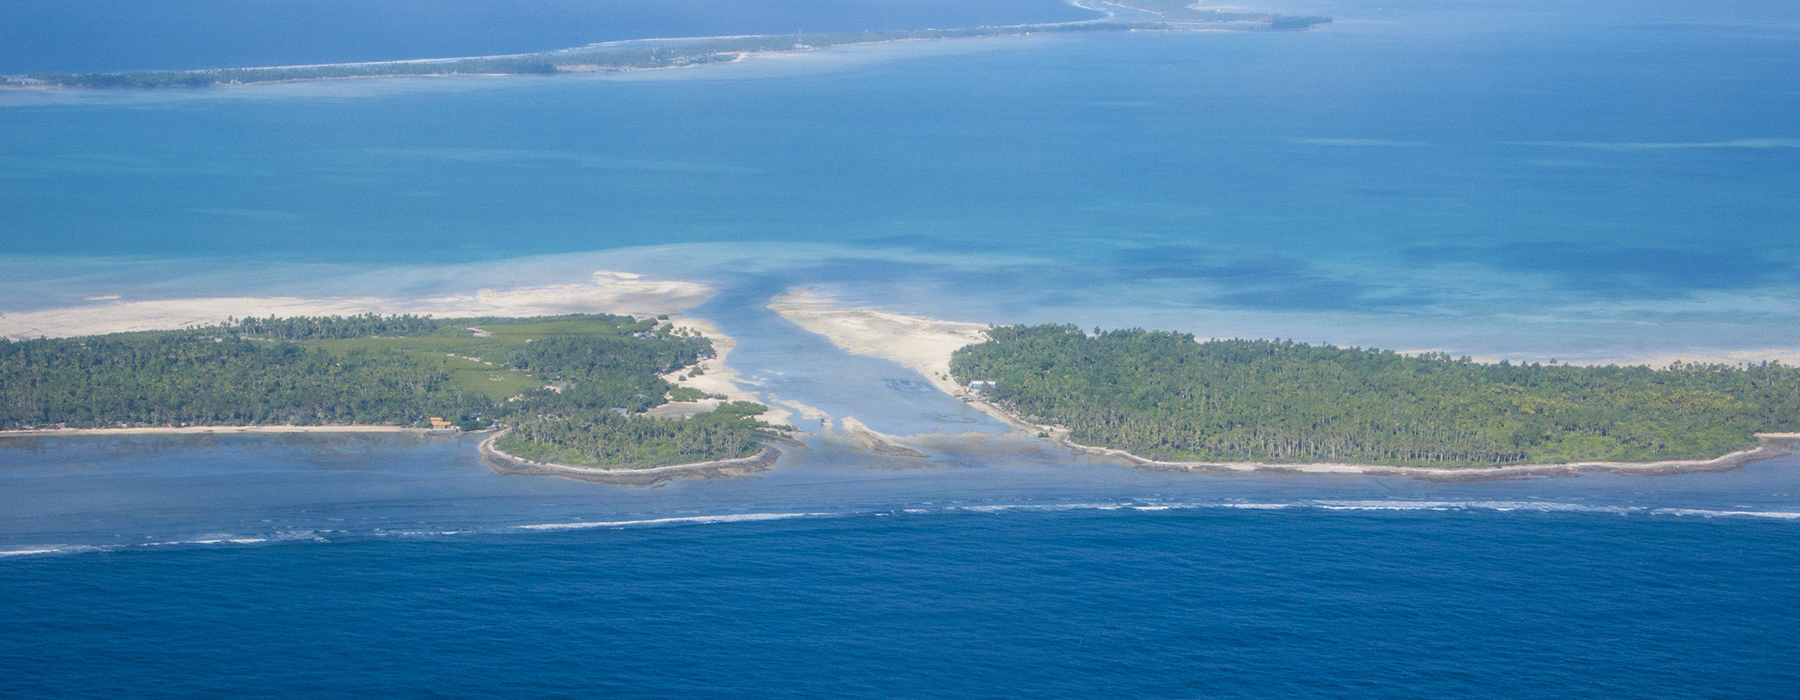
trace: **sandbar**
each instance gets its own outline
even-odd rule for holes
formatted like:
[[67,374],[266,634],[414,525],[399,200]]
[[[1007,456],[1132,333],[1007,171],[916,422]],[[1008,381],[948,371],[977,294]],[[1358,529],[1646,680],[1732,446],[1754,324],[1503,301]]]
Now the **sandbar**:
[[[792,290],[772,299],[767,307],[806,330],[824,336],[846,352],[886,359],[918,372],[940,391],[961,398],[968,396],[950,375],[950,360],[957,349],[987,340],[986,332],[992,324],[954,321],[907,315],[873,309],[841,306],[832,299],[810,290]],[[1004,411],[983,402],[970,401],[970,405],[999,420],[1021,430],[1033,428]]]
[[[712,344],[715,355],[692,366],[661,375],[664,380],[676,385],[696,389],[707,393],[724,395],[728,401],[748,401],[764,404],[770,408],[757,418],[770,423],[791,425],[791,412],[763,400],[759,393],[744,388],[742,377],[726,363],[737,342],[723,333],[709,321],[697,318],[677,317],[670,321],[671,327],[687,329],[706,337]],[[671,416],[695,412],[699,409],[709,410],[718,404],[718,400],[703,400],[698,402],[683,402],[689,405],[666,408],[659,412],[653,409],[652,415]],[[695,367],[703,373],[697,376],[688,376]]]
[[39,337],[69,337],[126,332],[168,330],[223,323],[230,317],[357,315],[362,313],[431,315],[438,317],[522,317],[584,313],[605,313],[643,317],[676,313],[704,302],[716,292],[708,286],[694,282],[650,279],[634,273],[600,270],[582,282],[501,289],[479,289],[440,296],[415,298],[355,297],[224,297],[142,300],[97,299],[107,303],[23,312],[0,312],[0,337],[20,340]]

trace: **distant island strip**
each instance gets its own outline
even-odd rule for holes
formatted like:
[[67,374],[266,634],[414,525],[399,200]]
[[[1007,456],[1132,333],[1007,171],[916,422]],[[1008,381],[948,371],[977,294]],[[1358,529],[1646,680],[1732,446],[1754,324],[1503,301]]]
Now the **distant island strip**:
[[[716,354],[711,339],[662,319],[604,315],[450,319],[372,315],[250,319],[192,329],[0,342],[0,430],[19,435],[171,433],[407,431],[444,435],[495,429],[482,448],[485,462],[505,472],[531,465],[540,472],[594,481],[644,482],[646,476],[668,478],[686,464],[703,473],[728,467],[735,473],[767,467],[781,454],[770,443],[792,442],[784,427],[758,420],[767,407],[684,385],[704,372],[699,365]],[[630,478],[607,478],[622,471],[635,471]]]
[[1176,31],[1198,27],[1242,31],[1296,31],[1332,21],[1326,17],[1303,17],[1165,7],[1180,0],[1131,0],[1115,4],[1158,14],[1164,21],[1125,23],[1100,20],[1066,23],[963,28],[699,38],[690,40],[646,40],[614,42],[548,52],[498,56],[267,67],[79,73],[39,72],[0,77],[0,87],[117,87],[122,88],[197,87],[348,78],[402,76],[499,75],[537,75],[662,69],[733,61],[754,53],[802,51],[843,45],[901,41],[1011,36],[1045,33],[1150,31]]

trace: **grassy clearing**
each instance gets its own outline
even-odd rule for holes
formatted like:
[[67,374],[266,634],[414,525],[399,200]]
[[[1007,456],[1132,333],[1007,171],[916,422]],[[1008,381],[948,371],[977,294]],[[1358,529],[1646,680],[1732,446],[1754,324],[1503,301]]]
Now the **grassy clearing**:
[[546,386],[544,382],[511,366],[513,355],[532,341],[549,337],[618,337],[654,329],[655,320],[625,323],[599,316],[524,318],[492,318],[444,319],[440,328],[428,335],[409,337],[378,337],[301,341],[299,345],[322,349],[343,358],[358,349],[374,352],[388,350],[402,352],[415,361],[436,366],[450,374],[452,385],[462,390],[485,395],[497,402]]

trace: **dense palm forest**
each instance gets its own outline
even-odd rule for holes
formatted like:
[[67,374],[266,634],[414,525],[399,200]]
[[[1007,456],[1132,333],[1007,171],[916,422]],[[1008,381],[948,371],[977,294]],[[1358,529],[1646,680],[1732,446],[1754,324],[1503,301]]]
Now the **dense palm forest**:
[[346,317],[336,316],[317,316],[229,319],[225,325],[209,329],[231,335],[239,335],[267,339],[290,340],[339,339],[373,337],[406,337],[428,335],[443,327],[443,323],[427,316],[407,315],[384,316],[371,313]]
[[520,418],[498,446],[511,454],[533,460],[611,468],[650,465],[688,463],[753,455],[761,449],[761,441],[769,436],[769,429],[754,418],[767,408],[751,402],[730,402],[686,420],[667,420],[625,415],[609,411],[568,415],[547,414]]
[[1634,461],[1714,457],[1756,444],[1753,433],[1800,430],[1800,370],[1772,363],[1746,366],[1680,364],[1667,368],[1479,363],[1438,354],[1409,356],[1387,351],[1308,345],[1285,341],[1196,341],[1192,335],[1138,330],[1086,334],[1072,326],[993,328],[990,341],[957,350],[951,367],[959,381],[994,380],[990,399],[1034,421],[1069,427],[1074,442],[1117,448],[1150,458],[1180,460],[1252,460],[1282,463],[1331,462],[1457,467],[1595,460]]
[[413,361],[400,351],[355,349],[341,356],[295,343],[276,343],[184,333],[152,333],[84,338],[0,343],[0,427],[11,429],[65,425],[69,427],[280,424],[414,424],[431,415],[469,415],[492,411],[488,396],[463,391],[449,384],[449,375],[431,364]]
[[710,341],[653,321],[606,315],[436,320],[420,316],[372,316],[245,319],[214,327],[76,338],[0,341],[0,428],[220,425],[366,425],[427,426],[429,417],[444,417],[468,430],[502,424],[515,428],[502,445],[588,464],[639,467],[751,455],[774,428],[752,418],[763,410],[757,404],[727,404],[725,410],[688,420],[664,420],[641,415],[645,410],[668,401],[672,392],[692,400],[698,393],[659,378],[713,355]]

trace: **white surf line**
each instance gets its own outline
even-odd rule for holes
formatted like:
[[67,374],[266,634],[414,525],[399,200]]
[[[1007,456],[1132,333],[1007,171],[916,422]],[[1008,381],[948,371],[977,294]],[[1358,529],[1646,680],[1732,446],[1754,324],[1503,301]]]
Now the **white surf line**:
[[630,520],[590,522],[552,523],[515,526],[515,529],[549,531],[622,527],[640,525],[673,524],[687,523],[700,524],[765,521],[809,517],[820,517],[838,515],[835,513],[749,513],[700,516],[685,516]]

